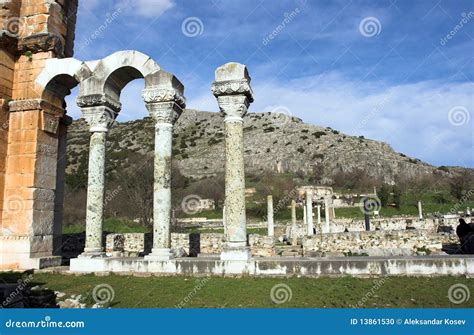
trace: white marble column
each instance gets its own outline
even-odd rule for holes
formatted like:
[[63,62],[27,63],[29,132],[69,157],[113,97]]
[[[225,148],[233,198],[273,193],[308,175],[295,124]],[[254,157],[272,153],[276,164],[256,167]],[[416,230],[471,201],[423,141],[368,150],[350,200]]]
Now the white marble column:
[[330,216],[329,207],[329,202],[328,198],[326,198],[324,199],[325,205],[325,225],[323,231],[323,233],[329,233],[330,231],[330,221],[329,214]]
[[306,202],[303,201],[303,223],[306,227],[307,223],[307,215]]
[[183,86],[173,75],[164,71],[160,71],[154,82],[148,82],[146,87],[143,91],[142,95],[148,110],[155,123],[154,175],[153,214],[153,245],[151,253],[145,256],[146,260],[166,261],[174,257],[170,249],[171,204],[171,170],[172,148],[172,138],[173,126],[185,107],[185,101],[183,95]]
[[268,195],[267,198],[267,218],[268,232],[268,236],[273,237],[274,235],[274,222],[273,203],[273,199],[272,195]]
[[306,192],[306,207],[307,229],[307,235],[311,237],[314,233],[313,215],[312,200],[312,193],[310,192]]
[[292,200],[291,203],[291,218],[292,222],[291,231],[291,241],[292,245],[297,245],[297,233],[298,227],[297,227],[296,208],[296,204],[295,200]]
[[237,63],[227,63],[216,69],[215,74],[215,80],[212,85],[212,92],[216,98],[221,112],[224,116],[225,136],[225,175],[226,233],[226,241],[221,254],[221,260],[247,261],[250,257],[250,250],[247,244],[245,204],[244,146],[243,141],[243,118],[247,111],[249,105],[253,100],[253,94],[250,85],[250,78],[245,65]]
[[104,202],[105,180],[105,168],[106,136],[108,131],[112,125],[120,109],[120,103],[115,101],[113,102],[103,97],[100,99],[89,96],[81,96],[77,98],[77,103],[82,112],[82,116],[90,126],[89,131],[91,132],[89,152],[88,178],[87,193],[86,220],[86,233],[85,248],[80,257],[100,257],[105,256],[104,249],[102,243]]
[[423,219],[422,205],[421,201],[418,201],[418,211],[420,221],[422,219]]
[[321,205],[318,204],[317,207],[317,225],[320,229],[321,227]]

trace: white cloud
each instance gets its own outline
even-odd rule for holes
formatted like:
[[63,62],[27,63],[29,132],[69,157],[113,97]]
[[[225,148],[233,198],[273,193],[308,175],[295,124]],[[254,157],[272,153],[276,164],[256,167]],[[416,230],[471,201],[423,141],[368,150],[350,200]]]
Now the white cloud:
[[125,14],[132,15],[136,15],[148,18],[156,18],[175,6],[174,0],[121,0],[117,3],[116,8],[121,8]]

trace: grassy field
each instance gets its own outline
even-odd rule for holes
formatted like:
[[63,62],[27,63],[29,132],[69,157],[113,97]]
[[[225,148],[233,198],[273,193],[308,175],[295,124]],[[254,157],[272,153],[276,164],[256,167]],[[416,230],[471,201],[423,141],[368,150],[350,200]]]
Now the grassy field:
[[[107,284],[113,288],[114,298],[109,306],[114,308],[129,307],[214,307],[219,308],[234,307],[353,307],[358,305],[362,307],[474,307],[474,280],[461,277],[418,278],[396,277],[362,279],[349,277],[331,278],[241,278],[203,277],[199,278],[179,277],[138,277],[113,275],[105,276],[84,275],[80,276],[40,273],[34,275],[32,284],[53,290],[64,292],[67,296],[80,294],[89,308],[94,303],[92,292],[96,285]],[[471,299],[461,304],[454,304],[448,298],[448,291],[452,284],[462,284],[467,286],[471,293]],[[277,304],[271,300],[271,289],[280,283],[289,286],[288,297],[292,297],[283,303]],[[0,272],[0,280],[6,281],[14,279],[10,275]]]

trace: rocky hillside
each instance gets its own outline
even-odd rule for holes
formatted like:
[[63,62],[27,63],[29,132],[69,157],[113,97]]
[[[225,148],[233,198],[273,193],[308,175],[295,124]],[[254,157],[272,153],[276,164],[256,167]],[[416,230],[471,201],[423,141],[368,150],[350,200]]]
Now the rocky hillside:
[[[325,178],[329,178],[339,171],[349,172],[355,169],[361,169],[371,176],[384,178],[385,182],[391,182],[398,173],[408,177],[430,173],[449,174],[450,169],[434,167],[419,160],[394,151],[388,144],[359,137],[350,136],[331,129],[303,123],[301,119],[280,114],[262,113],[250,113],[245,117],[244,130],[246,171],[258,174],[267,171],[282,173],[313,173],[315,166],[323,166]],[[186,110],[178,121],[174,131],[174,157],[183,175],[196,178],[213,175],[224,170],[224,137],[222,117],[217,113]],[[108,136],[107,159],[107,169],[111,171],[119,166],[130,166],[132,161],[140,161],[140,155],[153,155],[154,124],[150,117],[139,120],[115,124]],[[71,175],[87,168],[89,134],[85,122],[79,119],[70,126],[68,136],[68,162],[67,173]]]

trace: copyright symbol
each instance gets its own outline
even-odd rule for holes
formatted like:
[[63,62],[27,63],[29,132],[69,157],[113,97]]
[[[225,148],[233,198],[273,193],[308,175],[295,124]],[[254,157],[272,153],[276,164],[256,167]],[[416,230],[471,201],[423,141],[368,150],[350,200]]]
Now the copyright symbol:
[[396,321],[397,325],[401,325],[402,323],[402,319],[397,319]]

